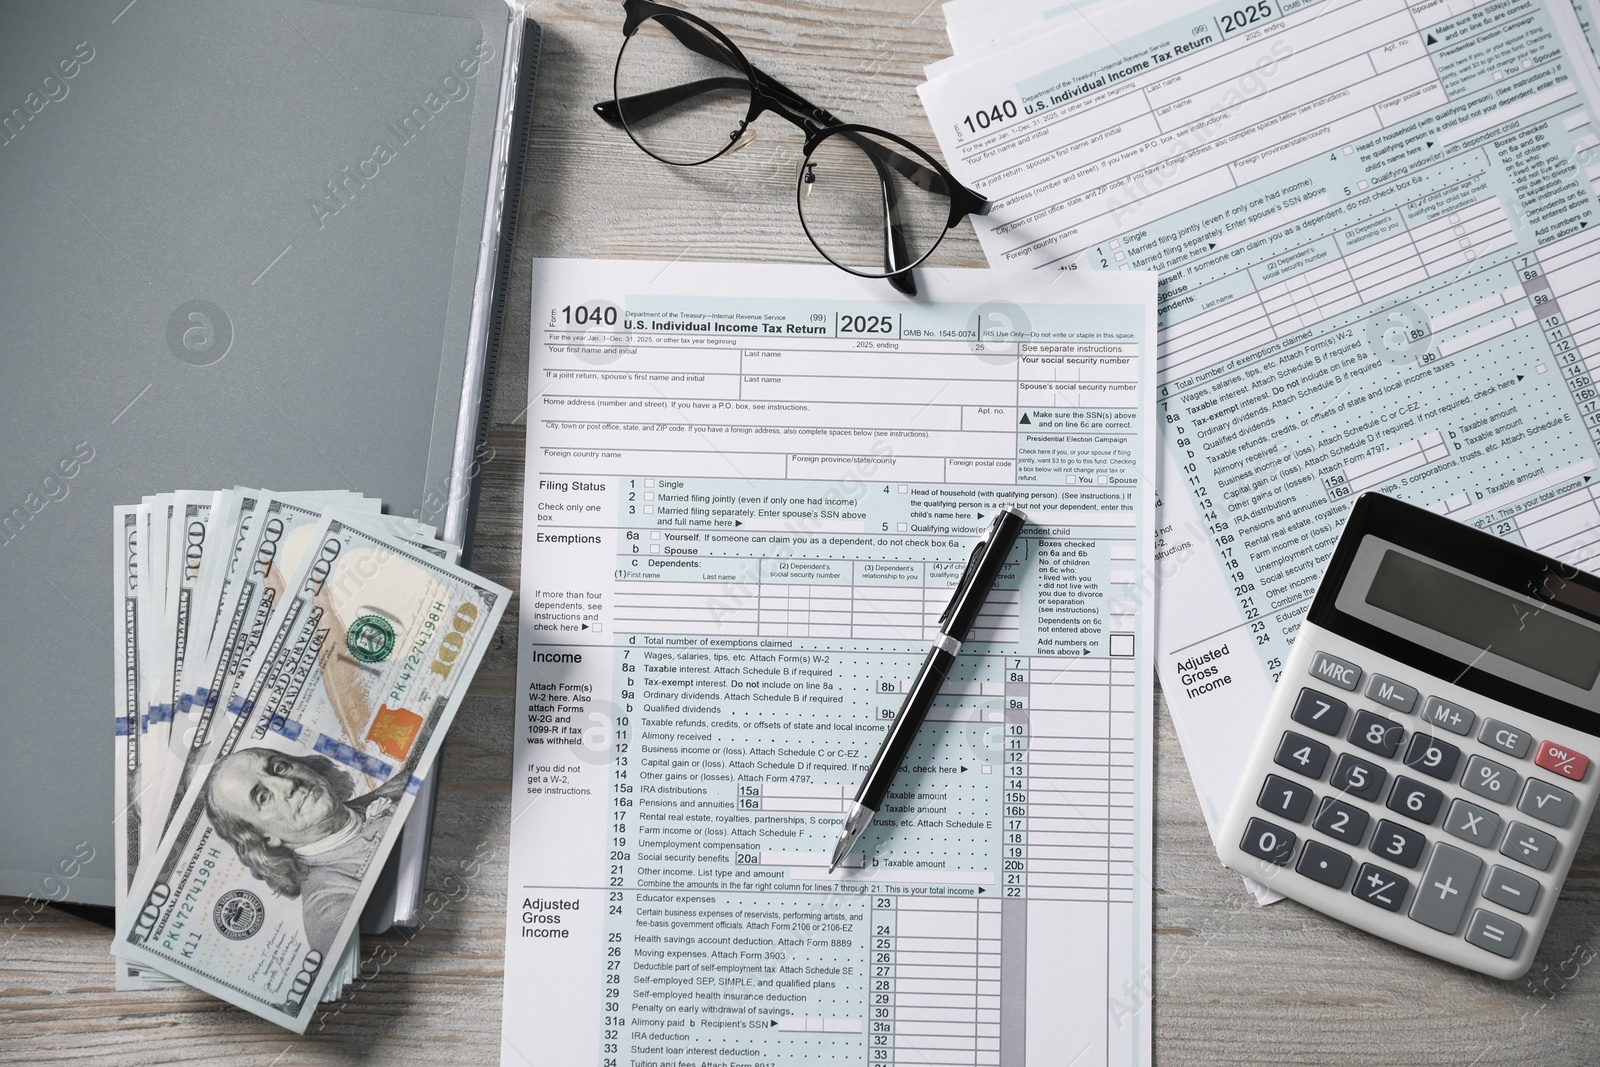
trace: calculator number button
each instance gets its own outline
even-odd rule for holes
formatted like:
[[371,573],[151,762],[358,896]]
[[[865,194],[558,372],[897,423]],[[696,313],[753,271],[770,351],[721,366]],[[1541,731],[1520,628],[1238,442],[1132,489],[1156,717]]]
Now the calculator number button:
[[1369,698],[1396,710],[1410,714],[1416,703],[1417,689],[1381,675],[1374,674],[1370,678],[1365,691]]
[[1297,823],[1304,822],[1314,794],[1309,788],[1276,775],[1269,774],[1258,797],[1256,806]]
[[1404,735],[1404,728],[1386,718],[1369,711],[1359,711],[1347,737],[1350,742],[1362,748],[1386,758],[1393,758]]
[[1392,912],[1400,911],[1410,886],[1408,879],[1384,868],[1368,863],[1362,863],[1352,888],[1352,894],[1363,900]]
[[1313,829],[1353,845],[1359,845],[1370,820],[1366,810],[1333,798],[1324,798],[1313,822]]
[[1500,818],[1487,809],[1458,798],[1452,801],[1443,826],[1447,833],[1486,848],[1492,848],[1498,837],[1501,824]]
[[1280,866],[1287,865],[1298,841],[1297,835],[1291,831],[1260,819],[1252,818],[1248,822],[1244,836],[1240,844],[1241,849],[1252,856]]
[[1540,890],[1540,883],[1533,878],[1497,864],[1491,870],[1481,894],[1487,899],[1522,914],[1530,914]]
[[1387,778],[1387,772],[1377,765],[1348,753],[1340,753],[1329,784],[1340,791],[1368,801],[1376,801]]
[[1413,735],[1402,760],[1406,766],[1435,778],[1448,781],[1452,777],[1459,762],[1461,751],[1455,745],[1418,733]]
[[1432,696],[1425,700],[1421,715],[1425,722],[1459,735],[1469,735],[1476,717],[1473,712],[1461,706]]
[[1332,697],[1308,688],[1302,689],[1290,717],[1299,724],[1329,735],[1337,735],[1344,724],[1348,711],[1347,703]]
[[1346,661],[1319,652],[1315,654],[1310,669],[1312,676],[1328,683],[1350,691],[1355,691],[1362,673],[1358,667]]
[[1397,776],[1387,804],[1388,809],[1431,826],[1436,820],[1444,799],[1442,792],[1417,780],[1404,776]]
[[1483,865],[1481,860],[1469,852],[1444,843],[1435,846],[1425,870],[1409,915],[1414,921],[1453,936],[1459,929]]
[[1462,777],[1461,784],[1468,791],[1496,802],[1510,804],[1521,776],[1508,767],[1474,754],[1469,761]]
[[1526,758],[1533,740],[1528,733],[1493,719],[1488,719],[1479,734],[1479,741],[1519,758]]
[[1299,873],[1325,885],[1337,889],[1342,888],[1353,864],[1351,857],[1343,852],[1313,840],[1308,840],[1295,869]]
[[1576,806],[1576,798],[1570,792],[1537,779],[1529,778],[1517,806],[1519,810],[1552,825],[1563,827],[1567,825]]
[[1521,941],[1523,930],[1520,924],[1479,908],[1474,913],[1464,937],[1468,942],[1502,957],[1509,958],[1514,955]]
[[1581,781],[1585,776],[1589,762],[1588,757],[1562,745],[1548,741],[1540,741],[1535,763],[1539,766],[1574,781]]
[[1374,832],[1368,851],[1407,868],[1416,868],[1420,862],[1422,854],[1427,842],[1422,834],[1407,827],[1385,820],[1380,820]]
[[1520,822],[1512,822],[1500,850],[1502,854],[1542,871],[1548,869],[1558,850],[1558,840],[1551,835]]
[[1295,731],[1285,731],[1274,758],[1276,764],[1314,779],[1321,779],[1331,750],[1327,746]]

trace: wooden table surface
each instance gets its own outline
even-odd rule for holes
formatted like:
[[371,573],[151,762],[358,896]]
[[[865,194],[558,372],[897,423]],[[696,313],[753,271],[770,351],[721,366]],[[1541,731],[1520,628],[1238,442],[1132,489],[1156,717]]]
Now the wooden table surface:
[[[1448,967],[1346,927],[1289,901],[1259,909],[1214,856],[1164,702],[1158,696],[1155,794],[1154,969],[1142,1010],[1153,1011],[1156,1060],[1161,1063],[1490,1064],[1581,1065],[1600,1060],[1600,841],[1591,827],[1530,976],[1507,984]],[[356,1063],[498,1063],[517,611],[514,603],[445,744],[425,922],[412,937],[365,938],[363,976],[299,1038],[199,992],[113,992],[108,930],[45,907],[0,942],[0,1063],[228,1064],[234,1066]],[[607,96],[622,23],[619,3],[538,0],[530,12],[545,27],[532,148],[515,246],[509,339],[499,386],[474,557],[475,568],[516,590],[519,582],[531,258],[535,256],[818,262],[798,224],[791,190],[797,140],[790,126],[768,116],[753,144],[713,166],[681,171],[656,163],[592,115],[591,104]],[[692,5],[743,46],[754,62],[845,119],[880,125],[937,150],[915,92],[924,65],[950,54],[938,0],[878,0],[870,6],[831,0],[717,2]],[[985,266],[972,230],[964,223],[942,246],[937,262]],[[7,914],[20,902],[0,899]]]

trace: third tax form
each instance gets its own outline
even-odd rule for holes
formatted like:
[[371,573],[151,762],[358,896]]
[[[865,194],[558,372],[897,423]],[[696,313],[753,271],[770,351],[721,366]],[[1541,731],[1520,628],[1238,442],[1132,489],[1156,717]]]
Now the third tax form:
[[1158,408],[1163,430],[1157,665],[1209,825],[1215,827],[1353,493],[1378,488],[1587,568],[1600,556],[1600,412],[1588,358],[1600,355],[1600,221],[1595,186],[1600,179],[1600,77],[1571,7],[1520,0],[1262,0],[1249,4],[1161,3],[1103,7],[1053,20],[1034,40],[948,68],[919,90],[953,172],[996,204],[976,228],[992,264],[1045,269],[1157,269],[1161,274]]

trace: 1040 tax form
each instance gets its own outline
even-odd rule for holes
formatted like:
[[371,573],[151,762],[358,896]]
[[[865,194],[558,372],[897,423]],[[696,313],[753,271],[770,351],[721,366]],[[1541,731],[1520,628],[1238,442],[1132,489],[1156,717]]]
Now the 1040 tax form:
[[1251,4],[1167,3],[1094,7],[1087,16],[1062,15],[1037,39],[953,67],[920,90],[955,175],[997,203],[975,226],[991,262],[1039,268],[1156,269],[1161,273],[1159,383],[1163,455],[1158,669],[1208,822],[1215,829],[1353,494],[1377,488],[1592,570],[1600,556],[1600,404],[1589,359],[1600,357],[1600,77],[1570,5],[1529,0],[1257,0]]
[[[1155,284],[1153,274],[1060,275],[924,269],[917,301],[828,267],[535,261],[502,1064],[700,1065],[1148,1063],[1150,1052],[1152,642]],[[844,811],[926,648],[976,537],[1002,503],[1021,506],[1030,520],[879,816],[835,875],[827,867]]]

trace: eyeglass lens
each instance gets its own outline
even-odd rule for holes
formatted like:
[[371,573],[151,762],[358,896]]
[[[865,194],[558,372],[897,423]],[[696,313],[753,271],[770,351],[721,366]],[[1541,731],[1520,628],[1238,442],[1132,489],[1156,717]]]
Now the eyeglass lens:
[[625,41],[615,69],[615,90],[619,113],[627,133],[645,152],[667,163],[690,166],[710,160],[724,152],[743,134],[754,90],[744,72],[716,39],[682,17],[664,13],[647,18]]
[[833,263],[853,273],[884,277],[910,267],[931,253],[945,232],[951,205],[948,187],[939,175],[898,144],[868,132],[852,131],[831,133],[816,145],[802,167],[796,192],[803,225],[815,246]]

